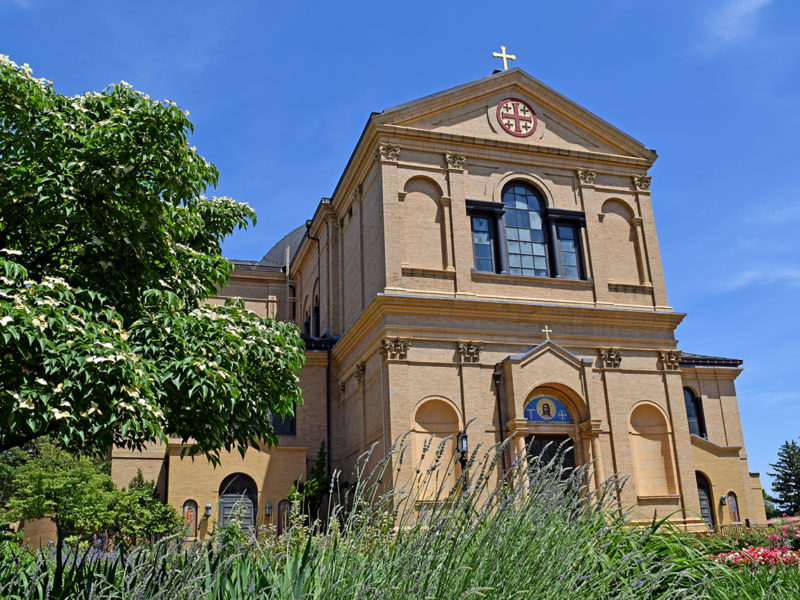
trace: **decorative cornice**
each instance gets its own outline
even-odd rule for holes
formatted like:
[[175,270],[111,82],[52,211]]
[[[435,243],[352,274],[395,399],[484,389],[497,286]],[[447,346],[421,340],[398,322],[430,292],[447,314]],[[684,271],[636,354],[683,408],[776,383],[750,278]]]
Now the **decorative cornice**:
[[357,184],[354,189],[352,195],[352,199],[353,203],[357,203],[361,200],[362,194],[362,184]]
[[636,190],[641,191],[649,191],[650,188],[651,178],[650,176],[633,176],[632,178]]
[[597,174],[596,171],[589,169],[577,169],[576,172],[581,183],[588,185],[594,185]]
[[599,351],[600,358],[603,364],[604,368],[612,368],[616,369],[620,367],[622,356],[622,350],[615,348],[601,348]]
[[680,370],[680,364],[682,352],[679,350],[668,350],[659,352],[659,357],[662,363],[662,369],[674,371]]
[[355,367],[354,372],[355,377],[359,383],[363,383],[365,375],[366,369],[365,361],[361,360]]
[[483,344],[470,341],[465,342],[459,341],[457,344],[457,351],[460,353],[462,362],[478,362],[480,358],[480,353],[483,347]]
[[387,359],[392,359],[405,360],[407,357],[407,353],[410,342],[397,337],[395,338],[383,338],[380,343],[380,352],[382,356]]
[[397,162],[400,152],[400,148],[391,144],[379,144],[376,150],[375,155],[376,160],[390,162]]
[[449,169],[462,170],[466,167],[466,155],[452,152],[446,152],[446,161]]

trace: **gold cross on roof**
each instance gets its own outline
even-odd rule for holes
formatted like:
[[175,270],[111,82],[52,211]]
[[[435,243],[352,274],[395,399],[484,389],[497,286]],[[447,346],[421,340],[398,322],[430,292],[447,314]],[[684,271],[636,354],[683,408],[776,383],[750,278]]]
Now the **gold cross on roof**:
[[507,64],[507,60],[516,60],[516,55],[506,54],[506,47],[501,45],[501,53],[493,52],[492,56],[496,58],[501,58],[503,62],[503,70],[508,70]]
[[547,324],[541,331],[545,334],[546,338],[546,340],[549,340],[550,338],[550,333],[552,333],[552,331]]

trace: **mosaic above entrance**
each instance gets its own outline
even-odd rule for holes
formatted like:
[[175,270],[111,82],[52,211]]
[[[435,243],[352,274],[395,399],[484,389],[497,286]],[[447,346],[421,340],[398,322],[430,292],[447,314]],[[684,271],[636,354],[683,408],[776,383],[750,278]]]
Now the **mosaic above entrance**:
[[569,412],[563,404],[558,400],[550,396],[544,395],[537,395],[528,402],[524,409],[524,415],[527,421],[537,423],[572,423],[573,421]]

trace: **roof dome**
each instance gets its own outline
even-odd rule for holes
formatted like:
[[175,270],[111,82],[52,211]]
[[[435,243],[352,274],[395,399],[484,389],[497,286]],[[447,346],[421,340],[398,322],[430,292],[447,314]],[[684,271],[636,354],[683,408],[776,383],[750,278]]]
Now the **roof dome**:
[[278,241],[262,258],[258,263],[265,266],[284,267],[284,253],[287,246],[289,247],[289,257],[290,263],[293,258],[306,234],[307,228],[305,223],[293,230]]

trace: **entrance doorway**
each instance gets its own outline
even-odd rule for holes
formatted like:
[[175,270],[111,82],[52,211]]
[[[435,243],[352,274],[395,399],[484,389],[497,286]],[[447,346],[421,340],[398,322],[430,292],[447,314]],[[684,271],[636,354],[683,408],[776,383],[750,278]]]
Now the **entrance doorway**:
[[701,516],[709,529],[714,531],[715,527],[715,523],[712,499],[711,490],[708,480],[703,474],[696,472],[696,477],[698,492]]
[[233,522],[237,523],[242,530],[253,530],[256,524],[255,520],[257,501],[257,489],[254,480],[245,474],[235,473],[225,478],[220,486],[219,493],[219,524],[221,528]]
[[526,445],[528,449],[528,456],[530,461],[535,457],[540,457],[540,464],[543,465],[547,464],[556,457],[559,452],[561,453],[562,466],[565,470],[562,473],[562,478],[566,478],[576,465],[574,446],[571,436],[562,434],[539,434],[526,436]]

